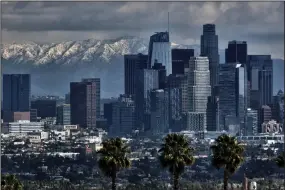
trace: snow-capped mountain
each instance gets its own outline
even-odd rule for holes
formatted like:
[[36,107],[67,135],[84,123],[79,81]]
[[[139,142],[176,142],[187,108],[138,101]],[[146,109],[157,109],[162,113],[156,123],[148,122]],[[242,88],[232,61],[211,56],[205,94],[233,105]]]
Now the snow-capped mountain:
[[[62,95],[69,91],[69,83],[73,81],[79,81],[83,78],[90,77],[96,77],[101,78],[101,84],[102,97],[116,96],[124,91],[123,80],[124,80],[123,59],[123,54],[135,54],[140,53],[147,54],[148,50],[148,39],[144,39],[136,37],[122,37],[117,39],[107,40],[101,40],[91,39],[80,41],[71,41],[59,43],[45,44],[39,44],[32,42],[27,42],[19,44],[2,44],[2,53],[3,73],[30,73],[32,77],[32,94],[45,94]],[[172,43],[172,48],[191,48],[195,50],[195,54],[199,54],[200,50],[199,45],[184,45]],[[219,52],[221,56],[220,61],[223,62],[224,53],[223,49]]]

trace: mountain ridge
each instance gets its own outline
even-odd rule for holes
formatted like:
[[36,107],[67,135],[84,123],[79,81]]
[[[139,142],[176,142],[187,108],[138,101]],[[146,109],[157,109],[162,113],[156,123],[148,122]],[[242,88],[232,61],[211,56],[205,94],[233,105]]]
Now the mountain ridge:
[[[7,43],[2,44],[2,60],[4,73],[28,73],[32,75],[32,94],[44,94],[63,95],[69,91],[69,83],[75,81],[79,81],[83,78],[90,77],[96,77],[101,78],[102,88],[102,97],[108,97],[117,96],[124,92],[123,79],[124,81],[123,58],[123,54],[135,54],[139,53],[148,54],[148,40],[133,36],[125,36],[114,39],[104,40],[90,39],[78,41],[67,41],[59,43],[41,44],[33,42],[7,44]],[[200,51],[200,46],[197,44],[187,45],[172,43],[172,48],[193,48],[197,56]],[[220,50],[220,60],[224,63],[224,50]],[[284,60],[282,60],[284,66]],[[281,71],[277,69],[279,73]]]

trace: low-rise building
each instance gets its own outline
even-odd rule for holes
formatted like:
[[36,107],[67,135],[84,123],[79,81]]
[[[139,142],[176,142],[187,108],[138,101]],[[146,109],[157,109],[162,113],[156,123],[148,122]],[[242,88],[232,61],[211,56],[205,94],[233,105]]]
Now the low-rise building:
[[27,120],[20,120],[17,122],[10,122],[8,125],[8,132],[11,133],[17,133],[26,134],[30,132],[38,132],[43,131],[44,127],[44,123],[42,122],[31,122]]

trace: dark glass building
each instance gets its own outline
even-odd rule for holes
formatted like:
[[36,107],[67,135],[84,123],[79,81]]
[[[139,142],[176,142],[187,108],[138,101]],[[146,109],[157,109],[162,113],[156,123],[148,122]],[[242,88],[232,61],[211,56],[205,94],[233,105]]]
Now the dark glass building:
[[189,63],[190,57],[194,57],[194,49],[172,49],[172,74],[174,75],[185,74],[185,68],[189,68]]
[[34,100],[32,101],[31,102],[31,108],[37,110],[37,117],[45,118],[50,117],[56,117],[56,100]]
[[136,126],[140,129],[148,130],[150,127],[150,92],[155,89],[158,89],[159,85],[158,75],[158,71],[157,70],[149,69],[143,69],[138,72],[138,79],[136,85],[137,86],[135,96],[135,102],[136,118],[136,122],[137,120]]
[[217,126],[216,112],[214,112],[217,108],[216,99],[216,95],[213,94],[215,88],[219,82],[219,55],[218,40],[218,36],[216,33],[216,28],[214,24],[207,24],[203,25],[203,33],[201,36],[201,56],[208,57],[209,61],[210,78],[211,92],[211,98],[208,99],[207,108],[207,128],[211,130],[214,130]]
[[73,82],[71,83],[70,84],[70,102],[71,120],[71,124],[74,125],[79,125],[80,127],[87,128],[92,128],[96,127],[96,107],[97,109],[96,94],[97,90],[96,89],[96,82]]
[[31,79],[29,74],[3,74],[3,111],[8,112],[25,112],[30,111],[30,107],[31,89]]
[[148,64],[148,55],[138,54],[136,55],[124,55],[124,78],[125,94],[128,95],[133,95],[135,94],[136,78],[138,70],[151,68],[150,63]]
[[219,130],[228,130],[230,125],[239,125],[238,131],[243,133],[246,121],[247,99],[247,92],[246,88],[247,84],[245,69],[239,64],[231,63],[233,64],[220,64],[219,83],[219,99],[218,103],[219,111],[219,124],[220,122]]
[[167,78],[166,75],[166,71],[165,66],[162,65],[162,63],[158,63],[157,60],[156,61],[152,67],[153,70],[157,70],[158,72],[159,88],[160,89],[165,89],[166,87]]
[[273,90],[273,62],[270,55],[249,55],[247,64],[248,70],[248,77],[250,85],[250,103],[251,107],[255,109],[258,108],[258,109],[263,105],[268,105],[272,104]]
[[107,121],[108,129],[112,124],[112,120],[113,106],[113,102],[109,102],[111,103],[105,103],[104,106],[104,117]]
[[68,104],[64,104],[57,107],[57,124],[62,125],[70,125],[70,105]]
[[226,63],[239,63],[243,65],[247,63],[247,42],[245,41],[231,41],[228,43],[228,47],[225,51],[225,59]]

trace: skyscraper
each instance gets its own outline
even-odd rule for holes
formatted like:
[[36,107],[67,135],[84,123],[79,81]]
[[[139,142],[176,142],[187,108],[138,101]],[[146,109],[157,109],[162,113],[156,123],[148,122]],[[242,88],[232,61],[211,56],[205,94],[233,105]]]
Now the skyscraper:
[[248,79],[250,83],[250,102],[251,108],[258,109],[263,105],[269,105],[272,103],[273,89],[273,62],[270,55],[249,55],[248,57],[248,61],[247,65],[248,69]]
[[211,96],[210,76],[209,65],[209,61],[207,57],[191,57],[190,59],[188,76],[189,94],[189,112],[193,112],[204,113],[204,128],[200,130],[206,130],[206,125],[207,127],[206,121],[206,117],[207,107],[208,97]]
[[3,74],[3,111],[6,112],[29,112],[30,110],[31,87],[31,79],[29,74]]
[[228,47],[225,51],[225,59],[226,63],[238,63],[242,64],[242,66],[247,63],[247,45],[246,41],[237,41],[233,40],[235,41],[231,41],[228,43]]
[[148,55],[139,54],[135,55],[124,55],[124,76],[125,94],[128,95],[134,95],[135,93],[135,89],[136,85],[135,83],[137,79],[136,78],[138,70],[151,68],[150,67],[150,62],[148,65]]
[[162,65],[162,63],[158,63],[157,61],[157,59],[152,67],[153,70],[157,70],[158,72],[159,88],[160,89],[165,89],[166,87],[167,78],[166,77],[166,71],[165,66]]
[[150,118],[151,128],[150,126],[152,134],[156,135],[159,134],[164,134],[168,132],[169,128],[169,96],[168,91],[166,91],[162,89],[157,89],[159,90],[152,90],[150,94],[150,114],[151,120]]
[[96,117],[97,119],[101,117],[101,108],[100,110],[101,104],[101,87],[100,78],[85,78],[87,79],[82,79],[82,82],[95,82],[96,86],[95,84],[96,92]]
[[173,88],[181,89],[181,102],[182,100],[181,111],[183,113],[185,113],[189,111],[189,95],[188,80],[188,76],[186,75],[175,75],[171,74],[173,75],[168,76],[168,80],[167,85],[169,89],[175,89]]
[[71,124],[78,125],[81,127],[86,128],[92,128],[96,127],[96,82],[73,82],[71,83],[70,84],[70,102],[71,120]]
[[144,128],[146,130],[150,128],[150,92],[155,89],[158,89],[159,85],[158,76],[158,72],[157,70],[149,69],[142,69],[144,70],[139,70],[138,74],[137,78],[138,77],[136,85],[137,86],[135,96],[135,101],[136,119],[137,123],[136,125],[139,129],[143,129]]
[[175,75],[185,74],[185,68],[189,68],[189,63],[190,57],[193,57],[194,55],[194,49],[172,49],[172,74]]
[[207,123],[208,129],[212,130],[217,127],[216,126],[217,122],[216,116],[216,112],[215,112],[217,104],[216,103],[216,96],[217,95],[213,94],[215,90],[214,89],[218,83],[219,81],[218,76],[219,78],[218,72],[219,74],[219,58],[218,39],[218,35],[216,35],[216,28],[214,24],[206,24],[204,25],[203,26],[203,33],[201,36],[201,56],[203,56],[208,57],[209,61],[210,78],[211,92],[211,99],[209,99],[208,104],[208,110]]
[[154,64],[155,60],[157,60],[157,62],[162,63],[166,68],[166,70],[167,76],[171,74],[172,74],[172,63],[171,48],[171,44],[169,40],[169,33],[167,32],[157,32],[157,33],[151,36],[150,39],[149,43],[148,64],[150,63],[152,67]]
[[228,125],[235,125],[239,124],[240,128],[239,130],[244,129],[244,125],[246,121],[245,117],[247,106],[246,100],[247,96],[247,92],[246,87],[247,83],[245,69],[239,64],[232,63],[232,64],[220,64],[219,83],[219,121],[220,123],[219,130],[228,130]]
[[203,26],[203,35],[201,35],[201,56],[208,57],[209,61],[209,68],[211,76],[210,80],[210,84],[213,89],[214,87],[214,86],[218,84],[218,74],[219,62],[218,35],[216,35],[215,25],[213,24],[206,24],[204,25]]

